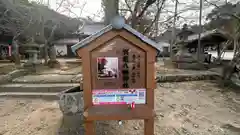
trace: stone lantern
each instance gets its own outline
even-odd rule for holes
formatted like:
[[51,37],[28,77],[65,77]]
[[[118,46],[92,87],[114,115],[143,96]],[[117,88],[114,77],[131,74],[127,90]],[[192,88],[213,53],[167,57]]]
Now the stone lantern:
[[29,57],[27,61],[24,65],[24,67],[30,68],[34,69],[36,64],[38,63],[38,57],[39,49],[39,45],[35,43],[33,39],[31,39],[33,40],[28,43],[22,45],[22,46],[27,54],[29,55]]

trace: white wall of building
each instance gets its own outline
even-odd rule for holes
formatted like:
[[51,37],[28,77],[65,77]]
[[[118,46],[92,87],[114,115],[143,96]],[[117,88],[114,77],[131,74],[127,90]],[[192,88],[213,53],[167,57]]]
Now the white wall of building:
[[55,45],[56,48],[56,52],[57,56],[66,56],[67,54],[67,45]]

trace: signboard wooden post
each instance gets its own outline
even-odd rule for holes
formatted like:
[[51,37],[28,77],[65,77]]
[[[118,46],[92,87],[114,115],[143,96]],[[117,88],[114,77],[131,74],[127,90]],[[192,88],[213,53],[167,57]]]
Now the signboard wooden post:
[[[99,120],[125,120],[144,119],[145,126],[144,131],[145,135],[154,135],[154,89],[156,88],[155,79],[155,58],[157,54],[156,46],[155,42],[152,41],[127,25],[121,17],[116,17],[113,23],[87,38],[72,47],[72,50],[78,54],[78,56],[82,58],[83,74],[84,105],[85,129],[87,135],[95,135],[94,125],[94,121]],[[134,108],[129,109],[129,104]]]

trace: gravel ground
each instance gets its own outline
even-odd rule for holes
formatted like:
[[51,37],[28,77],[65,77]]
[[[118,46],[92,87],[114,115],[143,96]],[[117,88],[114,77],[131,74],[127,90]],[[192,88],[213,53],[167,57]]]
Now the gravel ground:
[[[204,81],[197,81],[199,82],[169,83],[160,84],[155,91],[155,109],[157,115],[155,119],[155,135],[240,135],[240,95],[230,89],[224,89],[217,87],[215,83]],[[22,99],[0,98],[0,135],[82,135],[82,122],[80,116],[70,116],[63,118],[56,101],[47,101],[35,99]],[[143,121],[124,121],[123,125],[119,126],[116,121],[103,121],[97,123],[97,135],[143,135]]]

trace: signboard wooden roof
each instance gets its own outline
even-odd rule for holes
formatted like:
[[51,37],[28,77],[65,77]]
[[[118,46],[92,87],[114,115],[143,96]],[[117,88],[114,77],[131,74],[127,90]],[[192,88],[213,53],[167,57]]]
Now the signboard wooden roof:
[[71,47],[73,52],[76,53],[77,50],[84,47],[99,37],[108,32],[114,29],[121,30],[119,29],[123,29],[127,31],[132,34],[138,38],[143,42],[149,45],[158,51],[161,51],[156,47],[158,46],[156,42],[153,41],[139,32],[134,29],[130,26],[126,24],[124,18],[118,16],[113,19],[112,24],[109,25],[105,27],[101,30],[95,33],[76,44]]

